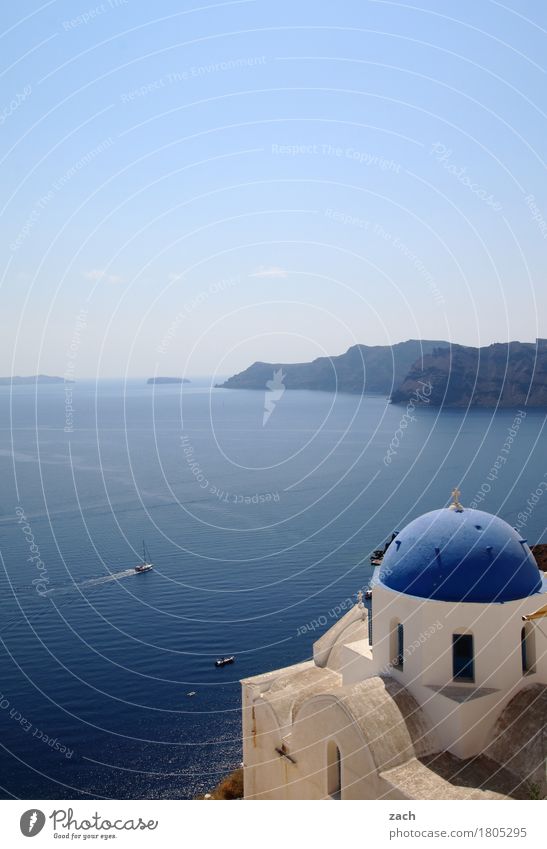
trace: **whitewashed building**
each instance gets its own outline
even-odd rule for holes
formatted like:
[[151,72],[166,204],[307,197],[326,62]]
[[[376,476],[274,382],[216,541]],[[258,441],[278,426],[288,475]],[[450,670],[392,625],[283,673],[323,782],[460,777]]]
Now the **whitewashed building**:
[[499,517],[460,506],[457,491],[452,506],[424,514],[403,529],[389,546],[374,577],[370,601],[360,601],[314,644],[313,660],[243,680],[244,797],[260,799],[359,799],[542,798],[547,792],[545,752],[547,748],[547,619],[540,610],[547,605],[547,583],[525,539]]

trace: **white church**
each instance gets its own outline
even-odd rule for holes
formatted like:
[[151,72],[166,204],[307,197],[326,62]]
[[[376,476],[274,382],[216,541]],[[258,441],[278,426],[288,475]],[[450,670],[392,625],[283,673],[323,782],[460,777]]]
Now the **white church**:
[[314,644],[312,660],[243,680],[244,791],[246,799],[539,799],[547,794],[546,765],[547,733],[547,581],[525,539],[499,517],[461,506],[457,489],[451,506],[420,516],[395,535],[377,567],[367,599],[362,599]]

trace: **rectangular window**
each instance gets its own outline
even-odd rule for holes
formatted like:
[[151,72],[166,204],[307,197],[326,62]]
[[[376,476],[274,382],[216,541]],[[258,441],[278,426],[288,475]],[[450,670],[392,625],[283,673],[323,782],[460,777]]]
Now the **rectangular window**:
[[532,623],[528,622],[521,630],[521,648],[522,670],[523,674],[531,673],[535,672],[535,636]]
[[397,645],[396,666],[399,670],[403,671],[404,661],[404,626],[401,624],[397,624]]
[[456,681],[461,681],[474,682],[474,659],[473,636],[469,634],[453,634],[453,645],[452,649],[453,665],[453,679]]

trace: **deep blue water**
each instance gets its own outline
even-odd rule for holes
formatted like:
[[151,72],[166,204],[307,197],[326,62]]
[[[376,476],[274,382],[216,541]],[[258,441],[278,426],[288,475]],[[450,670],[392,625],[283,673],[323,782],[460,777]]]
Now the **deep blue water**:
[[[368,556],[391,532],[419,514],[447,503],[453,486],[460,483],[464,505],[486,484],[482,507],[516,524],[520,512],[528,511],[520,530],[531,542],[545,540],[547,496],[526,503],[547,475],[545,412],[529,412],[517,428],[502,468],[491,471],[514,422],[515,412],[417,410],[388,465],[382,461],[404,411],[382,398],[286,391],[266,425],[262,425],[264,395],[260,392],[210,390],[204,385],[148,387],[143,381],[78,383],[74,391],[74,432],[65,432],[64,386],[0,388],[0,772],[3,797],[44,798],[112,797],[117,798],[191,797],[210,788],[241,759],[239,678],[309,658],[312,643],[328,625],[313,631],[313,620],[332,622],[334,605],[343,605],[371,577]],[[145,537],[156,569],[141,576],[130,572]],[[238,655],[235,665],[216,670],[214,658],[231,653]]]

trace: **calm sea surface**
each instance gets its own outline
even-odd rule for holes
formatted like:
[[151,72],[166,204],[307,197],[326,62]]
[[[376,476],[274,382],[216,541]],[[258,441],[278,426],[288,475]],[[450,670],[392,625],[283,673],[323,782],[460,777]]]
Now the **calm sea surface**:
[[[263,392],[212,390],[198,382],[182,387],[106,381],[78,383],[74,390],[74,431],[66,432],[64,386],[0,388],[0,791],[3,798],[190,798],[209,789],[241,760],[239,679],[309,658],[312,643],[371,576],[368,556],[391,532],[423,512],[447,504],[453,485],[460,483],[464,505],[482,495],[479,506],[517,524],[530,542],[544,541],[547,513],[545,412],[530,412],[515,425],[515,412],[417,410],[406,428],[396,433],[406,408],[391,406],[383,398],[286,391],[263,426]],[[156,568],[142,576],[132,572],[144,537]],[[235,665],[215,669],[216,656],[237,654]]]

